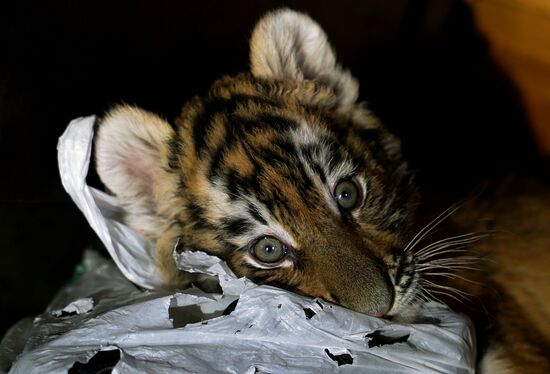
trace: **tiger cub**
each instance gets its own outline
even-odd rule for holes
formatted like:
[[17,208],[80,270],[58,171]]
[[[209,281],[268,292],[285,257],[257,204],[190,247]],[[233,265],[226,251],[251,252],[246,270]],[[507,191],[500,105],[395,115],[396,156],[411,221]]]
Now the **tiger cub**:
[[[99,126],[96,144],[97,171],[105,186],[116,195],[126,211],[126,223],[156,243],[155,257],[168,288],[184,288],[197,279],[176,269],[172,255],[177,243],[183,243],[181,250],[203,251],[221,257],[238,276],[245,276],[255,282],[278,286],[300,294],[320,298],[374,316],[405,319],[413,314],[417,306],[436,294],[429,292],[425,273],[439,264],[433,259],[442,244],[415,251],[416,244],[430,229],[430,225],[411,240],[411,224],[417,201],[417,192],[400,150],[400,143],[358,100],[358,82],[339,65],[323,30],[308,16],[285,9],[267,14],[256,26],[250,41],[251,72],[223,78],[214,83],[206,97],[196,97],[186,104],[173,126],[160,117],[135,107],[119,106],[110,111]],[[495,348],[491,363],[482,361],[491,373],[491,365],[514,365],[506,357],[507,347],[488,340],[486,346]],[[442,243],[456,245],[457,240],[475,241],[476,237],[464,236]],[[440,259],[442,267],[453,265]]]

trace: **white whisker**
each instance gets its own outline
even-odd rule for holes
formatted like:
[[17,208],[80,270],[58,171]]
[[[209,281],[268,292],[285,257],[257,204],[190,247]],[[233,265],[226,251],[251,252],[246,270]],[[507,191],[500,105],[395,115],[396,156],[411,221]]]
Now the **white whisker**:
[[451,279],[460,279],[467,282],[475,284],[481,285],[482,283],[472,280],[457,274],[453,272],[449,272],[440,271],[436,272],[432,272],[426,273],[426,275],[431,276],[440,276]]
[[[431,293],[436,291],[425,289],[427,288],[423,288],[422,291],[424,293],[428,296],[430,300],[436,301],[448,307],[447,303],[446,303]],[[441,292],[437,292],[435,293],[439,293]]]
[[480,270],[480,268],[474,265],[476,263],[466,263],[452,262],[447,263],[437,264],[432,264],[429,266],[419,267],[418,270],[424,272],[428,270],[446,270],[455,272],[457,270]]
[[473,296],[473,295],[455,288],[454,287],[446,286],[438,284],[435,283],[425,279],[421,280],[426,286],[427,284],[430,288],[433,287],[439,289],[445,290],[449,292],[455,293],[461,295]]
[[[453,299],[458,302],[462,304],[464,304],[465,301],[468,301],[469,300],[463,297],[462,295],[463,299],[460,299],[459,296],[452,295],[442,291],[434,290],[433,289],[428,292],[432,293],[436,293],[437,294],[446,296]],[[442,302],[444,305],[448,306],[446,303]]]
[[414,297],[412,301],[414,303],[415,301],[419,303],[423,303],[432,301],[430,298],[421,292],[418,292]]
[[431,252],[450,247],[458,245],[462,245],[469,244],[476,242],[490,235],[486,233],[469,233],[440,240],[433,243],[423,248],[415,253],[416,256],[421,257]]
[[415,246],[429,233],[442,222],[447,218],[458,210],[460,206],[460,203],[452,206],[448,208],[440,214],[434,219],[430,222],[414,236],[412,240],[405,246],[404,251],[411,250]]
[[458,256],[456,257],[444,258],[432,260],[433,261],[426,262],[426,264],[438,264],[459,263],[466,263],[479,262],[483,259],[482,258],[473,256]]
[[427,270],[436,269],[440,269],[459,270],[468,270],[479,271],[482,269],[478,268],[469,266],[459,265],[451,265],[453,266],[445,265],[431,265],[427,266],[423,266],[416,269],[420,272],[423,272]]
[[470,249],[464,249],[468,247],[466,246],[460,246],[456,248],[447,249],[443,248],[444,250],[439,251],[439,250],[424,254],[422,256],[418,256],[416,257],[417,259],[422,261],[423,262],[428,259],[436,256],[440,256],[446,254],[472,253]]

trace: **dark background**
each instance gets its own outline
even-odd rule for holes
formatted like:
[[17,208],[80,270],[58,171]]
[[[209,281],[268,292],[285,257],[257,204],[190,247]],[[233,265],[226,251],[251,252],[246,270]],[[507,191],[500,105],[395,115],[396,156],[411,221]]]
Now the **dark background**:
[[[211,82],[224,74],[232,74],[248,69],[248,39],[254,24],[264,12],[284,5],[307,12],[324,27],[342,63],[352,70],[361,83],[361,96],[390,129],[402,138],[404,151],[410,160],[426,200],[440,208],[468,194],[483,176],[494,176],[534,168],[536,156],[517,90],[489,55],[486,42],[476,32],[469,8],[463,2],[450,0],[288,1],[123,1],[97,2],[62,1],[54,2],[14,0],[0,4],[0,288],[0,334],[19,318],[40,313],[58,288],[68,281],[86,246],[98,244],[94,234],[62,188],[57,172],[56,141],[70,120],[76,117],[102,113],[116,102],[136,104],[171,119],[177,115],[183,103],[194,95],[205,93]],[[97,177],[92,174],[88,182],[98,186]]]

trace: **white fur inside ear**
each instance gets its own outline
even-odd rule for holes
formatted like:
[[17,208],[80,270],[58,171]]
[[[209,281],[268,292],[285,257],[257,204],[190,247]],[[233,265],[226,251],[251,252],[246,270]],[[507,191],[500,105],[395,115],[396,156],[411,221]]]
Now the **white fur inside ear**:
[[336,59],[331,46],[324,32],[319,25],[308,16],[288,9],[283,9],[268,14],[259,21],[254,30],[250,41],[251,55],[251,72],[257,77],[300,80],[304,79],[321,81],[332,86],[342,105],[355,103],[358,95],[358,84],[348,71],[344,70],[336,63]]
[[109,112],[100,125],[95,144],[95,150],[97,171],[102,181],[110,191],[116,195],[124,207],[127,213],[126,220],[130,226],[148,236],[159,233],[164,224],[159,216],[159,208],[158,199],[162,192],[170,189],[171,177],[165,169],[168,150],[168,141],[175,134],[170,125],[156,115],[135,107],[125,106],[119,106]]

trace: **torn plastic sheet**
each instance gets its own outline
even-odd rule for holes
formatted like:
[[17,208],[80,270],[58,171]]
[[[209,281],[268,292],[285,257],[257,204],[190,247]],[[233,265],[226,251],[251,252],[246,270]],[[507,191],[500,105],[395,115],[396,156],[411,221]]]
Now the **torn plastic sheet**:
[[150,289],[159,288],[162,284],[161,277],[155,265],[150,244],[144,238],[117,219],[123,214],[115,198],[85,184],[89,166],[93,140],[93,128],[95,116],[73,120],[58,141],[58,161],[61,180],[64,188],[84,215],[92,228],[97,234],[122,273],[132,282],[142,287]]
[[82,298],[74,301],[70,303],[66,306],[64,308],[52,311],[52,315],[60,317],[59,316],[74,314],[80,314],[85,313],[89,311],[93,308],[94,303],[92,298]]
[[[258,372],[262,373],[295,372],[384,372],[408,373],[412,372],[467,373],[473,372],[471,337],[467,322],[461,317],[435,304],[430,305],[422,312],[423,316],[440,321],[437,325],[402,325],[356,313],[321,300],[314,300],[268,286],[249,287],[238,299],[234,311],[208,319],[208,313],[225,310],[235,297],[205,294],[195,289],[187,293],[165,294],[139,291],[119,273],[112,263],[92,252],[86,252],[87,261],[97,263],[71,288],[98,299],[96,306],[86,314],[55,318],[50,312],[38,317],[31,331],[33,337],[12,369],[12,373],[64,373],[77,362],[85,363],[99,351],[119,349],[120,359],[113,368],[115,373],[131,372],[170,373],[176,370],[192,373],[235,373]],[[205,318],[176,328],[170,312],[173,308],[187,305],[204,305]],[[408,337],[404,341],[369,348],[369,335],[374,332],[383,335]],[[309,319],[303,312],[310,308],[315,314]],[[49,309],[61,307],[52,304]]]
[[[424,373],[474,373],[475,347],[471,325],[468,320],[435,303],[427,304],[420,314],[423,320],[438,321],[433,324],[399,324],[357,313],[321,300],[308,298],[269,286],[257,286],[248,280],[235,277],[224,262],[203,253],[183,252],[174,256],[180,268],[218,276],[224,294],[209,294],[196,289],[170,294],[140,290],[125,278],[145,288],[154,288],[160,281],[146,242],[116,219],[120,212],[115,199],[87,186],[85,182],[91,148],[94,117],[72,121],[59,143],[59,161],[63,184],[105,244],[120,272],[108,261],[91,252],[86,252],[87,272],[75,283],[64,288],[44,313],[35,319],[29,333],[29,340],[9,373],[65,373],[78,362],[92,364],[102,351],[120,352],[114,361],[113,372],[171,373],[175,371],[187,373],[305,373],[361,372]],[[62,309],[73,301],[90,297],[95,303],[87,312],[55,316],[51,311]]]

